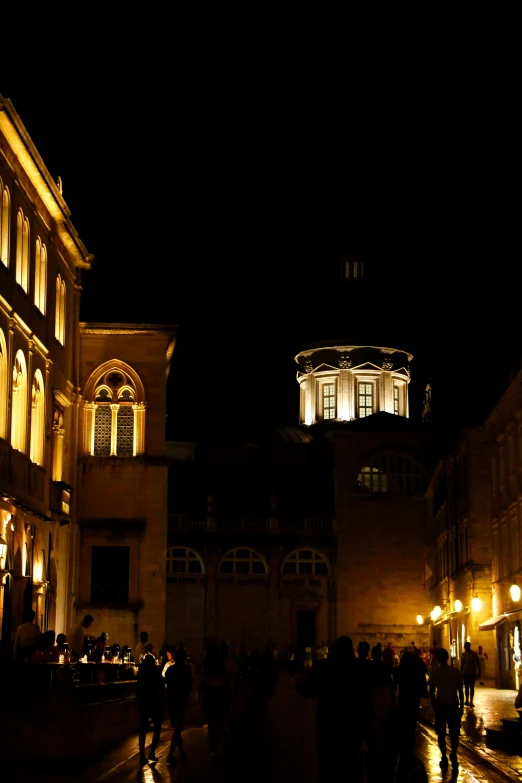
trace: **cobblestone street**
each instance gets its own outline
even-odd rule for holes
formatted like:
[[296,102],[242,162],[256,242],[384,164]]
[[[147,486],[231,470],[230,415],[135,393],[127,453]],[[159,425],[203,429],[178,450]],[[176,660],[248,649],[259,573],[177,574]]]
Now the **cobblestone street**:
[[[302,783],[317,783],[317,768],[315,756],[315,702],[305,700],[294,690],[292,678],[282,673],[264,725],[262,746],[245,758],[240,758],[234,766],[218,762],[209,765],[205,726],[197,705],[191,716],[192,725],[183,734],[188,760],[185,764],[172,768],[165,765],[171,732],[166,722],[158,751],[158,763],[139,767],[137,737],[131,737],[100,761],[93,763],[74,763],[57,770],[12,770],[6,778],[16,783],[33,783],[36,774],[40,783],[68,783],[73,780],[79,783],[124,783],[221,783],[287,783],[296,779]],[[483,689],[475,696],[476,710],[466,712],[463,723],[459,779],[468,783],[498,783],[507,779],[518,780],[517,765],[522,768],[520,757],[513,757],[486,750],[482,733],[484,725],[517,714],[513,707],[514,692]],[[430,782],[451,779],[451,772],[443,778],[439,766],[440,754],[433,731],[429,726],[429,714],[424,704],[424,714],[427,725],[420,725],[417,734],[417,754],[426,766]],[[473,743],[478,745],[479,753],[472,750]],[[347,768],[345,780],[352,779]]]

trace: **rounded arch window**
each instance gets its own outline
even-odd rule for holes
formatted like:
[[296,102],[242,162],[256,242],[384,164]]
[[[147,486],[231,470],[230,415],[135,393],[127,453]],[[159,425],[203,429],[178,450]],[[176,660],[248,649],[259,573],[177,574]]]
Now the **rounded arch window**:
[[265,576],[268,572],[268,568],[265,561],[261,555],[254,550],[249,548],[236,548],[225,554],[220,563],[219,570],[220,575],[234,575]]
[[422,495],[426,489],[426,481],[423,471],[415,461],[408,457],[398,454],[385,454],[373,458],[368,464],[364,466],[358,476],[357,485],[358,490],[362,492],[379,493],[387,493],[405,495]]
[[203,561],[201,557],[196,551],[186,547],[172,547],[167,550],[166,559],[166,570],[167,576],[176,576],[204,574],[205,570]]
[[328,576],[331,574],[331,568],[328,559],[321,553],[312,549],[299,549],[289,554],[285,560],[282,567],[282,573],[285,575],[297,575]]

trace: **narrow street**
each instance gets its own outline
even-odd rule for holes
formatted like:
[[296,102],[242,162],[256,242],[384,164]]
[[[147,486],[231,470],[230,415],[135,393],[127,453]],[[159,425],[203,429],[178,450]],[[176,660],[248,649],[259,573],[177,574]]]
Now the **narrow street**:
[[[294,690],[292,679],[286,674],[281,674],[275,696],[272,701],[263,734],[262,745],[252,752],[252,748],[232,766],[219,761],[209,765],[206,732],[199,709],[192,710],[192,726],[186,729],[183,736],[188,759],[185,764],[168,768],[166,761],[171,731],[166,722],[157,753],[159,762],[141,767],[138,760],[137,737],[131,737],[101,760],[93,763],[85,762],[60,765],[60,769],[10,770],[6,778],[16,783],[33,783],[36,775],[41,783],[68,783],[73,780],[79,783],[202,783],[287,783],[294,780],[304,783],[317,783],[317,768],[315,756],[315,702],[305,700]],[[475,753],[466,745],[462,745],[460,751],[460,766],[458,779],[467,783],[498,783],[511,779]],[[417,734],[417,754],[427,769],[430,782],[451,779],[451,770],[443,777],[439,767],[440,754],[433,731],[420,723]],[[347,768],[344,778],[348,781],[352,778]]]

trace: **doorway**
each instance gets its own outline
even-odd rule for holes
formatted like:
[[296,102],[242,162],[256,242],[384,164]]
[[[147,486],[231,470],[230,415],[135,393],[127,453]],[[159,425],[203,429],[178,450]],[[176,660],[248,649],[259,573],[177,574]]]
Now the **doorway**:
[[297,611],[297,645],[299,652],[303,652],[306,647],[310,647],[314,648],[316,643],[316,624],[315,611]]

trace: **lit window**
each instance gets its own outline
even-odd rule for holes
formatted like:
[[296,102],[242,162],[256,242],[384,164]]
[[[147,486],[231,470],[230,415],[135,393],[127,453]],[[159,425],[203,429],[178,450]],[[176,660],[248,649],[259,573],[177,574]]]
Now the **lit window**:
[[358,383],[358,412],[359,418],[365,417],[371,415],[373,412],[373,383]]
[[336,419],[336,383],[328,383],[322,385],[323,395],[323,419]]
[[[95,377],[93,392],[94,402],[88,404],[85,410],[86,421],[87,452],[97,456],[132,457],[144,452],[144,419],[145,407],[144,400],[138,403],[138,397],[143,394],[143,388],[137,376],[129,369],[129,373],[110,364],[110,369]],[[85,397],[92,399],[88,390]]]
[[363,467],[359,475],[357,484],[359,491],[375,493],[390,493],[408,495],[420,495],[424,493],[426,488],[425,476],[419,466],[412,460],[401,455],[387,454],[374,458],[370,463]]
[[25,358],[23,352],[19,350],[16,355],[13,369],[12,392],[11,436],[11,445],[15,449],[25,453],[26,447],[27,405],[27,371]]
[[395,415],[399,415],[399,388],[395,385],[393,390],[394,394],[394,413]]
[[7,345],[3,331],[0,328],[0,438],[6,439],[7,398],[7,382],[8,376],[7,353]]
[[44,445],[45,423],[44,415],[45,409],[44,387],[43,378],[40,370],[37,370],[34,376],[31,397],[31,426],[30,449],[30,459],[39,465],[43,465],[44,457]]
[[46,298],[47,268],[47,251],[45,246],[38,237],[36,241],[35,260],[35,276],[34,299],[35,304],[42,314],[45,314]]
[[9,265],[9,250],[10,228],[10,201],[9,190],[3,186],[1,178],[0,179],[0,192],[2,200],[0,207],[0,260],[7,268]]
[[267,568],[264,561],[258,553],[251,549],[245,548],[237,548],[227,553],[223,558],[220,564],[219,571],[220,575],[263,576],[267,575]]
[[180,577],[187,576],[189,577],[196,574],[204,574],[204,567],[203,562],[198,553],[191,549],[183,547],[174,547],[167,550],[166,561],[166,570],[167,576]]
[[314,550],[299,549],[291,553],[285,560],[282,567],[282,574],[293,575],[329,576],[331,572],[329,563],[325,556]]
[[65,328],[66,306],[66,287],[65,282],[61,277],[58,273],[56,280],[55,320],[55,337],[63,346],[65,341]]
[[23,216],[23,212],[20,208],[17,215],[17,233],[16,256],[16,281],[27,293],[29,280],[29,222],[27,218]]

